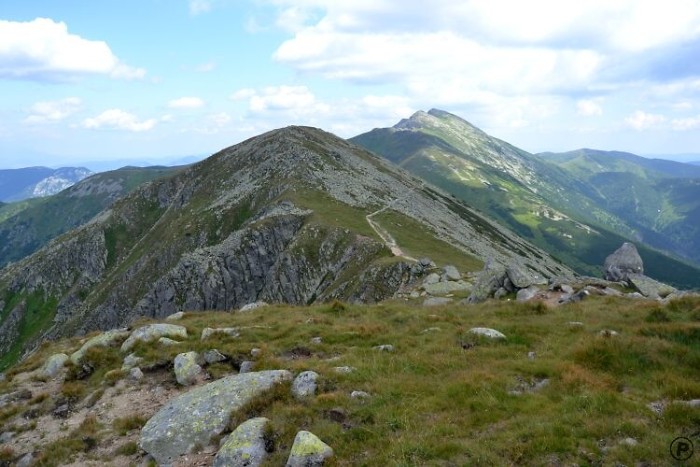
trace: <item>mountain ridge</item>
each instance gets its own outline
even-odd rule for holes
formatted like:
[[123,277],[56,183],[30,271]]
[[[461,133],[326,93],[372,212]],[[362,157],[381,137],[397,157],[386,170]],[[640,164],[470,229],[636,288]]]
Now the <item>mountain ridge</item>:
[[43,197],[55,194],[90,176],[93,172],[84,167],[64,167],[56,169],[38,166],[18,169],[0,169],[0,202],[20,201],[28,198]]

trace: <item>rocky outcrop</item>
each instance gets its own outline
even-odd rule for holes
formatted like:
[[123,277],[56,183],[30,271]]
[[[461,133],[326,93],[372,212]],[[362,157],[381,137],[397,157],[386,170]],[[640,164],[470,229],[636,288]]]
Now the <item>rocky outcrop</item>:
[[626,281],[630,274],[644,274],[643,262],[634,244],[625,242],[620,248],[606,258],[604,264],[605,279],[612,281]]
[[214,437],[222,433],[225,429],[231,414],[235,412],[252,399],[282,382],[291,380],[292,376],[288,371],[274,370],[226,377],[203,386],[198,387],[166,403],[146,424],[141,431],[140,446],[160,464],[169,464],[182,455],[188,453],[195,447],[208,445]]

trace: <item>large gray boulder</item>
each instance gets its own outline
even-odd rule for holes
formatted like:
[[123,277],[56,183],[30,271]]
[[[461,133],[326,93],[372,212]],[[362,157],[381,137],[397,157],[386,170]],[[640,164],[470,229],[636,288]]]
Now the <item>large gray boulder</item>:
[[264,393],[275,385],[292,379],[292,374],[284,369],[233,375],[196,388],[169,401],[148,421],[141,431],[140,447],[152,456],[159,465],[172,463],[178,456],[188,453],[197,446],[205,446],[211,443],[213,438],[219,435],[225,430],[231,415],[254,398]]
[[499,263],[489,260],[484,267],[484,268],[478,275],[470,295],[467,300],[468,303],[478,303],[484,301],[493,296],[494,292],[503,286],[504,281],[507,276],[505,267]]
[[129,351],[138,341],[147,341],[156,340],[162,337],[166,337],[171,338],[176,337],[184,339],[187,338],[187,332],[185,327],[179,325],[167,324],[151,324],[139,328],[132,332],[131,334],[122,345],[121,350],[123,352]]
[[182,353],[177,355],[174,360],[174,370],[177,382],[181,385],[188,386],[195,384],[204,372],[199,363],[201,362],[201,358],[197,352],[191,351],[192,352]]
[[126,339],[129,335],[128,331],[121,329],[107,331],[91,338],[83,344],[81,348],[70,356],[71,361],[75,364],[79,364],[89,349],[93,347],[103,346],[104,347],[109,347]]
[[300,431],[296,435],[286,467],[319,467],[324,465],[325,461],[334,455],[333,449],[322,441],[315,435],[307,431]]
[[65,365],[70,359],[67,354],[62,353],[51,355],[46,362],[42,369],[42,373],[49,378],[53,378],[57,376],[63,369]]
[[461,275],[456,267],[452,265],[447,265],[443,267],[443,274],[442,279],[447,280],[454,281],[458,281],[461,279]]
[[625,241],[620,248],[606,258],[604,264],[605,280],[618,282],[623,281],[627,281],[630,274],[644,274],[643,262],[634,244]]
[[511,263],[506,269],[507,278],[514,287],[518,289],[524,289],[534,285],[547,285],[547,280],[543,278],[543,277],[524,266],[516,263]]
[[263,464],[268,456],[268,438],[271,427],[270,420],[263,417],[259,417],[248,420],[240,425],[225,439],[214,460],[213,467],[246,466],[255,467]]
[[668,285],[657,281],[641,274],[628,274],[627,280],[629,284],[640,292],[644,297],[656,299],[665,297],[677,291],[674,287]]

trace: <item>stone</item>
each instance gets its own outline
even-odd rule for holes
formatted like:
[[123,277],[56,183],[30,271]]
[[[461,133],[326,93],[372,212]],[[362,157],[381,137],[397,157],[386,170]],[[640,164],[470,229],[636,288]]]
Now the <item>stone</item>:
[[180,342],[169,338],[167,337],[162,337],[158,339],[158,343],[161,345],[169,346],[176,345],[180,344]]
[[229,327],[225,328],[211,328],[207,327],[202,330],[201,340],[205,340],[209,338],[215,334],[222,334],[234,338],[240,337],[240,334],[238,328]]
[[262,350],[258,348],[253,348],[252,350],[251,348],[250,355],[255,358],[259,356],[262,352]]
[[472,328],[467,332],[478,335],[493,339],[506,339],[505,335],[499,331],[489,328],[480,327]]
[[29,467],[33,465],[35,460],[34,457],[33,453],[26,453],[19,459],[15,465],[17,466],[15,467]]
[[161,323],[143,326],[133,331],[126,341],[122,344],[121,349],[122,352],[127,352],[138,342],[145,342],[158,339],[162,337],[167,337],[171,338],[176,337],[184,339],[187,338],[187,331],[185,327],[171,324],[159,324]]
[[569,321],[567,324],[572,327],[583,327],[584,325],[584,323],[583,322],[575,321]]
[[109,347],[125,339],[129,336],[129,332],[125,330],[120,329],[116,330],[111,330],[100,334],[91,338],[83,344],[81,348],[70,356],[71,361],[76,365],[80,364],[86,352],[92,347],[99,346]]
[[263,464],[268,456],[272,441],[269,437],[271,430],[271,424],[269,419],[263,417],[259,417],[248,420],[240,425],[228,436],[224,440],[214,460],[213,467],[245,466],[255,467]]
[[216,349],[211,349],[203,354],[203,359],[206,364],[211,364],[226,361],[228,358]]
[[525,266],[515,263],[511,263],[506,269],[506,273],[507,277],[516,289],[524,289],[534,285],[546,285],[548,281],[538,274],[532,271]]
[[505,267],[499,263],[489,259],[483,269],[478,275],[475,282],[470,295],[466,301],[469,303],[478,303],[486,300],[492,296],[499,288],[503,286],[504,280],[507,276]]
[[532,393],[537,392],[549,385],[550,381],[548,378],[537,378],[533,380],[527,381],[525,379],[518,377],[518,384],[515,389],[508,391],[509,395],[520,395]]
[[504,287],[500,287],[494,294],[494,298],[498,300],[499,300],[506,296],[508,293],[507,289]]
[[637,274],[629,273],[627,279],[630,285],[636,289],[645,297],[654,299],[663,298],[678,291],[673,287],[662,283],[641,274]]
[[461,275],[456,267],[452,265],[447,265],[443,267],[444,276],[447,280],[454,281],[458,281],[461,279]]
[[314,345],[320,345],[322,342],[322,338],[320,337],[314,337],[310,339],[310,343]]
[[362,399],[371,398],[370,394],[364,391],[358,391],[356,390],[351,392],[350,397],[353,399]]
[[50,357],[47,360],[42,369],[42,373],[49,378],[53,378],[57,376],[61,373],[64,368],[66,363],[70,360],[69,356],[63,353],[58,353],[60,354],[55,354]]
[[199,365],[200,357],[198,353],[191,351],[193,352],[182,353],[177,355],[174,360],[174,370],[177,381],[180,385],[187,386],[194,385],[203,374],[203,368]]
[[429,285],[436,284],[440,282],[440,276],[436,273],[431,273],[423,280],[423,284],[424,286]]
[[294,380],[292,384],[291,391],[294,397],[301,399],[313,396],[316,394],[317,387],[317,383],[319,376],[315,371],[305,371],[298,375]]
[[634,244],[625,241],[620,248],[606,258],[604,264],[604,271],[606,280],[619,282],[628,280],[629,274],[644,274],[643,262]]
[[416,299],[420,297],[420,293],[419,292],[414,290],[415,291],[411,291],[409,295],[409,298],[414,299]]
[[280,382],[292,380],[291,372],[284,370],[272,370],[260,372],[232,375],[193,389],[167,402],[142,428],[140,438],[140,447],[154,458],[159,465],[170,464],[179,456],[191,452],[195,447],[208,445],[226,429],[230,416],[256,397],[261,395]]
[[373,347],[376,350],[384,352],[393,352],[395,349],[393,345],[389,344],[383,344],[385,345],[380,345]]
[[296,436],[287,462],[285,467],[319,467],[324,465],[325,461],[333,457],[335,451],[313,434],[307,431],[299,431]]
[[143,379],[144,375],[141,369],[137,367],[129,369],[128,379],[131,381],[139,381]]
[[184,316],[184,312],[181,311],[170,315],[165,318],[166,321],[176,321],[181,320]]
[[458,282],[442,282],[431,284],[424,285],[423,287],[426,292],[431,295],[444,295],[455,292],[466,292],[471,291],[472,286],[467,283],[462,281]]
[[122,367],[122,371],[127,372],[131,369],[140,365],[144,360],[143,358],[137,356],[133,353],[125,357],[123,361]]
[[10,441],[11,441],[15,434],[14,432],[10,431],[6,432],[3,432],[0,436],[0,444],[6,443]]
[[527,356],[529,360],[535,360],[536,358],[536,352],[532,351],[528,352]]
[[426,257],[419,259],[419,264],[425,268],[426,269],[435,268],[436,264],[430,258]]
[[608,329],[604,329],[599,332],[599,335],[602,337],[614,337],[619,335],[619,333],[617,331]]
[[258,302],[250,303],[245,305],[239,309],[239,312],[248,312],[261,308],[268,306],[268,303],[267,303],[263,301],[256,301]]
[[573,287],[567,284],[561,284],[560,287],[560,289],[563,293],[571,295],[574,294],[574,290]]
[[538,293],[540,292],[539,288],[535,286],[532,286],[519,290],[516,295],[516,301],[521,302],[528,301],[533,299],[537,297]]
[[334,367],[334,371],[337,373],[342,374],[349,374],[357,370],[353,367],[349,366],[341,366],[339,367]]
[[239,373],[240,374],[248,373],[252,372],[255,366],[255,363],[251,361],[244,361],[240,364]]
[[424,306],[428,307],[445,305],[450,303],[453,302],[453,299],[444,297],[431,297],[424,300],[423,305]]
[[629,437],[622,439],[620,442],[621,445],[626,445],[632,447],[636,446],[639,444],[637,440],[634,438]]

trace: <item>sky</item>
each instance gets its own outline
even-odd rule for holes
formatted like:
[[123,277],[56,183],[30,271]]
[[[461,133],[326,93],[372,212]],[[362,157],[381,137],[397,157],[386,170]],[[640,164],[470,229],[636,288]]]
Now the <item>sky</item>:
[[155,162],[209,154],[271,129],[294,124],[317,126],[346,138],[380,127],[389,127],[418,110],[438,108],[457,114],[491,134],[531,152],[571,150],[584,147],[699,159],[700,149],[700,0],[461,0],[99,0],[0,0],[0,169],[37,165],[62,166],[109,160]]

